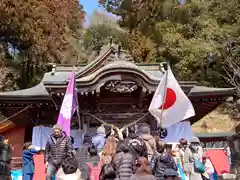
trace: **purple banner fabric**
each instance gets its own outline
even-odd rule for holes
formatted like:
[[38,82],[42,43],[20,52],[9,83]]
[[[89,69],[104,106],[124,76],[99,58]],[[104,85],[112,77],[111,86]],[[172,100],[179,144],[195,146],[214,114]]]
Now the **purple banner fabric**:
[[72,116],[75,112],[78,106],[76,97],[75,86],[75,75],[74,70],[71,74],[70,81],[69,81],[67,89],[64,97],[60,111],[58,118],[57,124],[61,125],[61,126],[64,132],[65,131],[68,136],[70,136],[70,132],[71,120]]

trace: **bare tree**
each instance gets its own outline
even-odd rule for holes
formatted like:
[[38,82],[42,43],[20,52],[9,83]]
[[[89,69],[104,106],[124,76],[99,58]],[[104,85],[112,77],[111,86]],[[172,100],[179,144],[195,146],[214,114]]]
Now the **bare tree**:
[[236,92],[237,96],[240,97],[240,42],[234,41],[235,42],[231,42],[226,45],[222,53],[223,56],[225,61],[224,63],[224,67],[223,67],[227,76],[225,77],[228,81],[229,83],[235,87],[237,91]]
[[[226,75],[225,79],[226,78],[232,86],[233,85],[236,89],[236,94],[239,98],[235,105],[236,105],[237,108],[239,112],[240,110],[240,39],[233,41],[227,43],[222,52],[225,61],[223,69],[224,68]],[[239,147],[240,141],[240,124],[236,127],[235,131],[236,133],[230,137],[229,138],[228,140],[230,149],[231,149],[231,173],[236,174],[237,178],[235,179],[240,179],[240,163],[239,165],[240,157],[240,145]]]

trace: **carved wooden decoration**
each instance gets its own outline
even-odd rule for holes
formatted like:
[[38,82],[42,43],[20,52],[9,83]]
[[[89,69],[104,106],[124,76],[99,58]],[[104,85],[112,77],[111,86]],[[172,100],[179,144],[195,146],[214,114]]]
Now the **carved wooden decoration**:
[[110,81],[105,84],[105,90],[112,92],[125,93],[130,93],[138,89],[138,87],[137,83],[130,81]]

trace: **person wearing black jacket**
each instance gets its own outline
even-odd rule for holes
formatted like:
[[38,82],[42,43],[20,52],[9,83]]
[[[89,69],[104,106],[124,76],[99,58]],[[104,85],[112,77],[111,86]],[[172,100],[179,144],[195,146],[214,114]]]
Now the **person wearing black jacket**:
[[45,165],[47,169],[47,171],[46,180],[51,180],[53,175],[57,172],[57,170],[61,167],[64,160],[65,159],[72,156],[73,149],[70,137],[69,138],[63,130],[62,132],[61,126],[60,126],[56,124],[56,125],[53,126],[53,133],[50,137],[46,144],[45,151]]
[[152,157],[151,161],[151,165],[153,172],[153,173],[157,180],[165,180],[166,178],[166,172],[173,172],[177,173],[177,166],[173,158],[170,154],[166,152],[165,147],[165,145],[163,141],[159,138],[156,139],[156,144],[157,150]]
[[3,141],[3,137],[0,142],[0,179],[3,180],[11,180],[10,166],[12,155],[12,149],[10,145],[8,144],[8,140]]
[[136,132],[135,128],[136,127],[132,126],[128,128],[128,133],[129,131],[127,138],[126,137],[125,142],[129,148],[130,153],[136,158],[141,157],[148,157],[147,148],[143,139],[141,138],[139,138],[139,134],[137,133]]
[[135,126],[132,126],[128,128],[128,133],[129,133],[127,138],[131,139],[135,139],[139,136],[138,135],[136,132]]
[[101,160],[99,154],[98,156],[98,152],[95,146],[90,146],[92,147],[88,147],[88,152],[89,156],[84,159],[83,158],[79,164],[79,168],[81,172],[81,179],[84,180],[90,180],[90,174],[91,168],[89,167],[89,163],[93,165],[94,167],[98,166],[98,165]]

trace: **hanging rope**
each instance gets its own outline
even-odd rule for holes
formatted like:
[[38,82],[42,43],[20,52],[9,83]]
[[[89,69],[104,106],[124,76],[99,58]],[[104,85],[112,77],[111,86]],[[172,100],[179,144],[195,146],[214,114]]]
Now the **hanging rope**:
[[11,116],[6,118],[2,121],[1,120],[0,125],[5,122],[18,115],[27,110],[31,107],[33,106],[31,105],[28,106],[21,110]]
[[118,133],[120,139],[123,140],[123,131],[129,127],[137,123],[147,116],[149,113],[149,112],[143,115],[143,116],[136,120],[124,126],[120,129],[120,128],[112,124],[106,122],[93,115],[89,113],[86,113],[86,115],[88,115],[92,117],[96,120],[102,123],[102,124],[110,127],[116,129],[116,130]]

